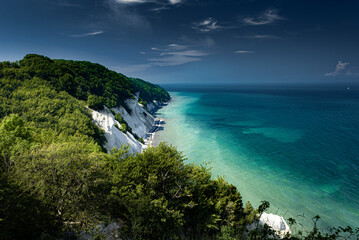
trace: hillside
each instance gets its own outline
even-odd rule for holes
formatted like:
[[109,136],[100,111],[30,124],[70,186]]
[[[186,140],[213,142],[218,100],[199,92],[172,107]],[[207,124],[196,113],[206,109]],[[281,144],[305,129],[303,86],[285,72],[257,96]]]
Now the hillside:
[[[101,121],[112,121],[111,131],[117,131],[121,136],[131,138],[135,143],[139,142],[145,130],[149,128],[149,124],[138,125],[154,107],[154,103],[171,100],[169,94],[159,86],[137,79],[130,78],[109,70],[98,64],[80,61],[54,60],[38,55],[28,55],[18,62],[0,62],[0,239],[86,239],[91,237],[97,239],[265,239],[274,234],[269,228],[259,226],[249,231],[248,226],[257,221],[260,215],[269,205],[266,201],[256,210],[248,203],[244,204],[238,189],[221,178],[212,178],[210,170],[204,166],[189,165],[185,163],[185,157],[174,148],[163,143],[159,147],[146,149],[133,155],[128,147],[113,148],[107,142],[109,133],[99,128]],[[313,239],[322,233],[314,232]]]
[[[122,232],[123,236],[140,236],[150,238],[164,234],[162,224],[171,225],[165,232],[171,232],[175,235],[186,229],[188,235],[215,230],[219,227],[211,224],[218,222],[216,212],[221,215],[230,213],[221,213],[226,205],[230,204],[238,216],[243,216],[241,198],[234,188],[221,180],[210,180],[210,175],[205,168],[183,165],[184,158],[174,148],[163,145],[157,148],[151,148],[136,156],[128,155],[126,149],[112,151],[106,155],[104,132],[92,120],[92,111],[85,106],[101,111],[111,108],[129,111],[128,101],[140,100],[143,105],[151,104],[155,101],[167,101],[171,98],[166,91],[157,86],[138,79],[131,79],[111,71],[100,65],[87,62],[52,60],[46,57],[35,55],[28,55],[16,63],[4,62],[0,63],[0,120],[1,189],[0,194],[1,209],[0,213],[1,239],[37,239],[41,235],[54,238],[65,231],[75,232],[82,229],[82,231],[105,218],[122,222],[123,227]],[[222,207],[214,207],[221,195],[210,196],[220,187],[226,193]]]

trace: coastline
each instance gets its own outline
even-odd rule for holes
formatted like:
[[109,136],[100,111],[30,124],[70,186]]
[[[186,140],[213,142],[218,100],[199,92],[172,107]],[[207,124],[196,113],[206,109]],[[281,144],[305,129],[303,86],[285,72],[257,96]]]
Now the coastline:
[[[275,231],[276,236],[278,236],[278,238],[283,238],[288,234],[292,234],[292,232],[290,228],[285,219],[281,216],[276,214],[269,213],[264,213],[259,217],[259,221],[258,224],[263,226],[267,225]],[[163,118],[157,118],[156,117],[154,126],[151,129],[146,135],[145,143],[146,143],[145,147],[144,149],[158,145],[158,139],[155,139],[159,137],[156,133],[164,129],[162,124],[166,124],[166,123]],[[157,112],[160,108],[159,108],[152,112],[150,113],[153,114]],[[252,227],[254,226],[250,226],[248,227]]]
[[157,132],[164,128],[163,127],[162,124],[166,123],[165,122],[162,118],[158,119],[156,117],[154,125],[151,130],[147,133],[146,134],[145,145],[144,149],[148,148],[153,146],[154,139]]
[[[184,153],[189,163],[202,164],[205,160],[217,159],[211,162],[214,176],[225,176],[226,180],[237,187],[240,191],[244,201],[250,201],[253,206],[258,206],[263,199],[271,203],[269,211],[285,218],[293,217],[309,231],[312,227],[311,217],[318,215],[322,216],[317,226],[324,228],[342,225],[356,226],[358,217],[355,204],[357,193],[355,179],[355,169],[349,170],[350,159],[344,161],[346,156],[350,157],[357,153],[352,143],[348,141],[352,135],[358,131],[354,128],[336,128],[337,114],[333,115],[330,107],[320,114],[326,117],[326,125],[320,120],[324,118],[311,119],[313,109],[303,109],[299,107],[311,102],[317,109],[324,103],[332,107],[336,106],[328,96],[320,97],[307,95],[305,91],[294,98],[289,95],[277,95],[270,91],[266,94],[218,93],[200,93],[171,91],[172,100],[168,106],[158,110],[155,115],[159,118],[164,118],[166,122],[165,128],[152,138],[152,145],[156,146],[159,142],[164,141],[177,147],[178,150]],[[325,164],[329,164],[325,159],[331,159],[330,166],[336,163],[336,159],[330,153],[335,151],[342,160],[344,168],[339,168],[334,177],[345,176],[349,184],[328,177],[328,170],[324,169],[311,173]],[[345,97],[340,98],[343,102],[348,103],[348,108],[343,110],[341,124],[345,126],[355,120],[349,113],[349,109],[355,112],[353,100]],[[282,104],[283,100],[295,103],[299,112],[294,112],[286,104]],[[344,131],[340,136],[331,137],[339,130]],[[298,151],[298,149],[308,149],[308,152]],[[276,115],[267,115],[270,110]],[[341,197],[345,197],[345,206]],[[325,145],[317,145],[324,141]],[[347,149],[343,153],[341,149]]]
[[165,120],[162,118],[156,118],[155,116],[157,111],[161,109],[163,106],[167,106],[170,101],[171,103],[171,100],[163,103],[161,102],[159,103],[155,101],[152,103],[150,107],[149,106],[145,107],[143,105],[143,108],[148,110],[149,114],[154,117],[154,124],[151,129],[147,132],[144,139],[145,143],[143,146],[143,150],[148,148],[154,146],[154,142],[155,136],[158,131],[163,130],[163,124],[165,124]]

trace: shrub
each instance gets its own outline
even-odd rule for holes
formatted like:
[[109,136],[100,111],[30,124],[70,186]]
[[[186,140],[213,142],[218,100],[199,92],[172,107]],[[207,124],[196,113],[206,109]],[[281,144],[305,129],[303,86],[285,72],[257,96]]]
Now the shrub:
[[89,107],[90,108],[96,110],[102,110],[104,107],[104,103],[103,98],[95,95],[90,94],[88,97],[87,103]]
[[115,113],[117,114],[114,114],[116,120],[121,124],[122,124],[126,123],[127,124],[121,115],[120,113]]
[[120,130],[124,133],[126,133],[128,130],[128,125],[126,124],[121,124],[121,126]]

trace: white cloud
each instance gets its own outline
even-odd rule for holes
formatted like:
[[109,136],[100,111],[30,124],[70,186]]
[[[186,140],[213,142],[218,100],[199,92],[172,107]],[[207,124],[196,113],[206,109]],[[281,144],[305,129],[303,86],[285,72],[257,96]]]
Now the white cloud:
[[187,46],[173,43],[171,44],[169,44],[168,47],[173,50],[182,50],[187,48]]
[[173,5],[178,4],[182,2],[182,0],[170,0],[163,2],[165,1],[155,0],[115,0],[116,3],[121,4],[133,4],[150,3],[165,5],[168,4]]
[[254,26],[270,24],[276,21],[284,19],[282,17],[278,15],[277,11],[273,9],[269,9],[262,14],[256,17],[248,17],[243,19],[243,21],[246,25],[250,25]]
[[280,39],[280,37],[273,35],[258,34],[254,35],[249,35],[236,37],[239,38],[255,39]]
[[348,65],[351,63],[347,62],[338,61],[338,62],[334,71],[333,72],[325,73],[324,76],[336,76],[345,70],[347,66]]
[[169,0],[169,3],[172,4],[178,4],[182,1],[180,0]]
[[184,0],[104,0],[110,11],[108,15],[104,15],[105,22],[111,22],[111,25],[116,24],[120,27],[127,27],[134,28],[138,30],[151,31],[151,22],[147,16],[141,13],[135,8],[139,5],[146,5],[149,11],[159,11],[163,10],[168,9],[172,6],[176,6],[181,4]]
[[164,52],[160,54],[161,56],[165,55],[169,55],[186,56],[197,57],[209,55],[206,53],[201,51],[195,50],[185,50],[183,51],[179,51],[175,52],[177,51]]
[[192,49],[189,46],[172,43],[163,48],[158,48],[154,47],[150,49],[157,52],[158,55],[155,57],[147,59],[153,64],[159,66],[174,66],[181,65],[192,62],[201,61],[202,59],[201,57],[209,55],[209,53],[203,51]]
[[162,66],[174,66],[181,65],[192,62],[201,61],[201,58],[183,55],[171,55],[166,57],[154,58],[149,59],[147,60],[151,62],[155,65]]
[[106,0],[106,3],[109,10],[108,14],[100,15],[104,18],[104,22],[107,26],[109,22],[112,26],[117,24],[117,27],[124,28],[134,28],[143,31],[147,31],[151,29],[151,25],[147,18],[127,6],[137,5],[137,4],[146,2],[148,0]]
[[152,57],[148,58],[147,63],[135,64],[123,64],[110,68],[115,71],[120,72],[126,75],[133,75],[139,72],[143,72],[151,68],[156,67],[160,67],[177,66],[193,62],[197,62],[202,60],[202,57],[209,55],[209,53],[203,51],[197,50],[192,47],[175,43],[172,43],[162,47],[154,47],[150,48],[150,51],[141,51],[140,54],[147,55],[152,55]]
[[148,2],[150,1],[142,0],[115,0],[117,3],[122,4],[135,4]]
[[[201,21],[192,23],[192,28],[199,31],[204,33],[226,29],[237,29],[247,25],[254,26],[264,25],[273,23],[279,20],[283,20],[284,18],[280,16],[275,9],[268,9],[263,13],[255,17],[246,17],[241,19],[240,22],[220,22],[220,23],[216,20],[210,17]],[[278,38],[271,35],[255,35],[250,37],[261,39],[268,38]]]
[[84,37],[98,35],[104,33],[104,31],[94,31],[96,32],[92,32],[80,34],[69,35],[72,37]]
[[201,32],[209,32],[225,28],[222,26],[218,25],[218,21],[210,17],[211,18],[208,18],[199,22],[194,22],[192,28]]
[[234,52],[236,54],[247,54],[254,53],[254,51],[243,50],[239,50]]

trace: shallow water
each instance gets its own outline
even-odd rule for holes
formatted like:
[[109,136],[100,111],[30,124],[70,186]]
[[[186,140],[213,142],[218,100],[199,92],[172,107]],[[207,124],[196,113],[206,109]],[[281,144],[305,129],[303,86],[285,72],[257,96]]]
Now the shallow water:
[[171,92],[172,101],[157,112],[157,117],[165,119],[164,129],[156,134],[154,145],[164,140],[178,147],[190,162],[199,163],[209,162],[214,177],[225,176],[226,180],[238,187],[245,201],[249,201],[257,207],[263,199],[271,203],[270,212],[282,215],[286,218],[293,217],[307,228],[311,225],[311,218],[317,214],[321,216],[320,227],[343,225],[358,226],[359,216],[359,96],[345,93],[319,94],[295,92],[297,94],[273,93],[247,93],[231,92],[219,93],[211,91],[198,93],[186,92]]

